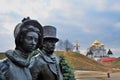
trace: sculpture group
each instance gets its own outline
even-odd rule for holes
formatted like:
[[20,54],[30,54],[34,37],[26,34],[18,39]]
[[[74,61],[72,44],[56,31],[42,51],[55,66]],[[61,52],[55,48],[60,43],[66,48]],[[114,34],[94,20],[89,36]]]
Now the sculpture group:
[[[5,52],[6,56],[6,58],[0,61],[0,80],[63,80],[63,76],[59,59],[54,53],[55,45],[59,40],[56,36],[56,28],[53,26],[48,25],[44,26],[41,25],[37,20],[33,20],[29,18],[24,18],[21,23],[20,23],[15,26],[14,33],[15,43],[16,45],[14,50],[9,50]],[[36,54],[33,53],[37,52],[36,53]]]

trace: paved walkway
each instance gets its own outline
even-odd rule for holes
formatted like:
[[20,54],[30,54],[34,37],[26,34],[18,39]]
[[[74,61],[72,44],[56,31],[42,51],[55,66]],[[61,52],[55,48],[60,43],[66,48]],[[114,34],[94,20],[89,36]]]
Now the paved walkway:
[[120,72],[115,72],[117,73],[111,73],[110,75],[110,79],[108,80],[120,80]]
[[[95,71],[75,71],[75,74],[77,75],[75,75],[77,79],[76,80],[120,80],[120,72],[110,73],[110,77],[111,78],[107,79],[107,73],[103,72]],[[102,77],[100,78],[104,77],[106,79],[98,79],[95,77]],[[81,79],[82,77],[84,79]],[[80,79],[79,79],[79,78],[80,78]]]

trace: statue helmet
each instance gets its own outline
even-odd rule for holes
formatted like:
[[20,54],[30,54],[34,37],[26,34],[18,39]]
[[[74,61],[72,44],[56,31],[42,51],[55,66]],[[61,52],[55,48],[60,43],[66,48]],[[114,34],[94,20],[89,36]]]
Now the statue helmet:
[[51,39],[55,41],[56,42],[60,40],[56,37],[56,28],[54,26],[46,25],[47,26],[43,26],[43,33],[44,31],[43,36],[44,40],[47,39],[45,40],[50,39]]

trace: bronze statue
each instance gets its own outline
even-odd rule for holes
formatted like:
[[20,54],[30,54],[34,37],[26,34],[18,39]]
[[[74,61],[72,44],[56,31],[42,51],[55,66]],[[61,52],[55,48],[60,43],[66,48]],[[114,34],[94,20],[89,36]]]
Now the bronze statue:
[[38,48],[39,46],[40,48],[42,44],[43,30],[41,24],[37,21],[36,20],[32,20],[29,18],[24,18],[26,19],[22,20],[22,23],[20,23],[16,26],[14,31],[15,43],[16,45],[15,50],[8,50],[6,53],[7,58],[3,59],[0,63],[0,80],[32,80],[32,75],[31,77],[30,71],[28,67],[30,63],[28,59],[27,59],[29,54],[34,50]]
[[44,35],[43,46],[42,50],[39,50],[39,54],[35,55],[37,56],[32,57],[31,62],[30,69],[33,79],[34,80],[63,80],[63,77],[60,64],[59,62],[59,58],[54,54],[55,45],[57,41],[59,41],[58,37],[57,39],[56,36],[56,28],[52,26],[44,26],[43,29]]

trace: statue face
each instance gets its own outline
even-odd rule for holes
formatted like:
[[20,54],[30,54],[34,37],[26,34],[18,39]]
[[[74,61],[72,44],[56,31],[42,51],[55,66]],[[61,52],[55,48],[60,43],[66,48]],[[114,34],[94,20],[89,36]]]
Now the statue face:
[[45,40],[43,44],[43,47],[45,51],[49,54],[52,54],[53,53],[55,48],[55,44],[56,42],[52,40]]
[[26,33],[26,34],[23,39],[22,44],[23,42],[22,46],[23,50],[27,52],[31,52],[35,49],[38,42],[38,34],[35,32],[30,32]]

